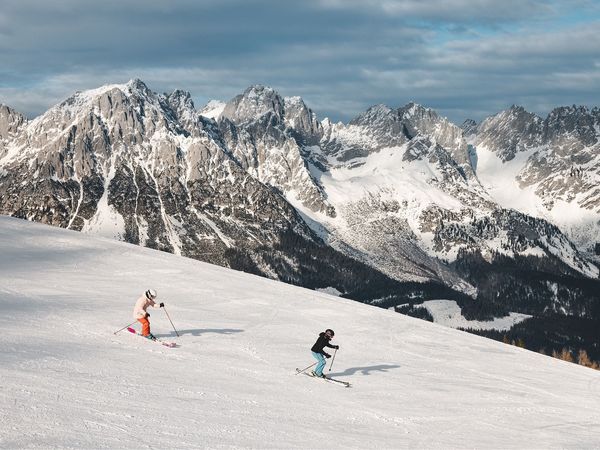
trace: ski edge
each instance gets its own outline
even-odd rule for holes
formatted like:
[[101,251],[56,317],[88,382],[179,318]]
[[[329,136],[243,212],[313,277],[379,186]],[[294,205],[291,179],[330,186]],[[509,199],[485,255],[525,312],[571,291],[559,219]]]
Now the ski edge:
[[342,386],[348,388],[352,387],[351,383],[344,381],[335,379],[328,377],[321,378],[317,377],[315,377],[306,372],[301,371],[301,369],[296,368],[296,374],[300,374],[301,373],[312,378],[321,379],[324,381]]
[[128,326],[127,330],[131,333],[137,335],[146,339],[150,341],[156,342],[166,347],[171,348],[178,348],[179,346],[177,343],[173,342],[169,342],[163,341],[159,339],[154,340],[146,338],[147,337],[143,336],[134,329]]

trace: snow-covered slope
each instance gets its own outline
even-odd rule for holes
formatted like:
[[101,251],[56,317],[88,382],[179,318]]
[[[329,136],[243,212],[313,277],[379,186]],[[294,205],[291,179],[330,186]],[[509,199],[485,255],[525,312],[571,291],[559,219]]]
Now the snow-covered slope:
[[455,301],[443,300],[431,300],[425,302],[417,307],[425,308],[432,316],[434,323],[455,328],[481,330],[493,330],[506,331],[510,330],[512,326],[532,316],[529,315],[511,312],[509,315],[501,318],[496,318],[490,321],[467,320],[462,314],[461,309]]
[[[141,247],[0,216],[0,380],[0,447],[7,448],[231,448],[595,448],[600,438],[600,374],[592,370],[373,307]],[[131,310],[136,297],[150,285],[157,289],[182,337],[176,338],[163,311],[150,312],[155,334],[178,342],[182,347],[171,350],[133,335],[112,333],[131,321]],[[353,383],[351,390],[293,373],[295,367],[305,367],[312,362],[309,350],[318,333],[328,326],[336,330],[336,342],[341,346],[330,374]]]
[[582,250],[598,260],[599,255],[595,248],[600,230],[600,134],[600,109],[577,106],[556,108],[544,119],[526,111],[522,107],[514,106],[509,109],[488,118],[476,127],[469,126],[469,142],[478,156],[477,175],[493,198],[504,206],[515,208],[524,213],[543,218],[557,225]]
[[210,100],[199,112],[199,114],[207,118],[214,119],[218,119],[225,107],[227,103],[217,100]]

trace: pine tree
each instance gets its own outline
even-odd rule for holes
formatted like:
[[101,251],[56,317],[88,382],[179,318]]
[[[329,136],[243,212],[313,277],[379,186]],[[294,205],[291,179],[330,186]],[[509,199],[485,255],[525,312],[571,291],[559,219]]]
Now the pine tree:
[[579,351],[577,360],[578,364],[588,367],[591,367],[592,365],[593,364],[585,350],[581,349]]
[[559,352],[553,351],[553,357],[569,362],[574,362],[574,359],[571,353],[568,349],[564,348]]

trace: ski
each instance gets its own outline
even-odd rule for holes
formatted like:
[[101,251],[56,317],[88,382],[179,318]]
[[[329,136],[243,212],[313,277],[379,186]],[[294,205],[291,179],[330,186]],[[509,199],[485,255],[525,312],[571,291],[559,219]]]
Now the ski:
[[146,337],[137,332],[136,330],[128,326],[127,330],[132,333],[144,338],[150,341],[153,341],[159,343],[164,346],[171,348],[174,348],[179,347],[177,346],[179,345],[174,342],[169,342],[163,341],[159,339],[153,340]]
[[349,388],[350,386],[351,388],[351,383],[344,381],[335,379],[328,377],[315,377],[315,376],[311,374],[306,372],[302,372],[301,369],[296,368],[296,372],[297,374],[301,373],[308,376],[312,378],[320,379],[324,381],[328,382]]

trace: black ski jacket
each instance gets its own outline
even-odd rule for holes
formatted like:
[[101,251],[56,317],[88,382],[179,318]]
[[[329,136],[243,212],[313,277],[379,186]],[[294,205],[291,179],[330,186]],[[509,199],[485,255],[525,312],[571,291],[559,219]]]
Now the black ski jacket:
[[314,353],[319,353],[326,356],[331,356],[324,351],[324,347],[334,348],[338,348],[337,347],[329,344],[330,339],[326,334],[325,332],[320,332],[319,337],[311,349],[311,351],[316,352]]

